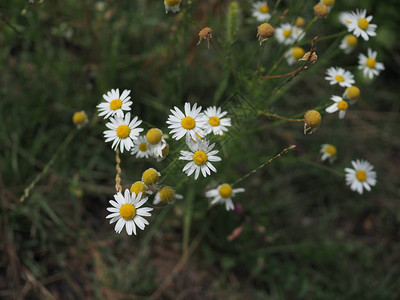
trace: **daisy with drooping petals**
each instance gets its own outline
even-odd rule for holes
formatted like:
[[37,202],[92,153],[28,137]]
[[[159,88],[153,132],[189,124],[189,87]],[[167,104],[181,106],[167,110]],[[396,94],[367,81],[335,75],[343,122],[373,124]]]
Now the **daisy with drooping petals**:
[[276,39],[277,37],[278,42],[284,44],[284,45],[288,45],[292,43],[295,39],[293,35],[293,29],[294,29],[292,25],[288,23],[285,23],[276,28],[275,35]]
[[99,116],[104,116],[105,119],[115,115],[120,117],[124,117],[124,111],[131,111],[130,105],[131,106],[133,102],[129,101],[131,97],[129,95],[131,91],[129,90],[124,90],[120,96],[119,89],[112,90],[103,95],[103,97],[106,102],[103,102],[96,106],[99,108]]
[[333,113],[339,110],[339,118],[342,119],[343,119],[345,115],[348,108],[348,104],[343,98],[339,96],[333,95],[331,98],[331,100],[335,102],[335,103],[330,106],[326,108],[326,112],[331,113]]
[[324,161],[329,158],[329,162],[332,163],[333,163],[337,156],[337,151],[336,147],[330,144],[323,144],[320,151],[322,154],[321,160]]
[[200,112],[202,108],[200,105],[198,108],[196,102],[191,109],[190,103],[186,102],[184,108],[185,114],[179,108],[175,107],[169,111],[171,111],[172,115],[169,115],[168,119],[166,123],[169,124],[168,128],[170,128],[170,134],[173,134],[172,138],[178,140],[185,136],[187,137],[191,136],[191,139],[196,140],[196,133],[201,137],[205,137],[205,133],[203,130],[205,126],[204,114]]
[[345,54],[348,54],[352,52],[357,45],[358,44],[358,40],[357,37],[352,34],[347,34],[342,40],[340,45],[339,46],[340,50],[341,48]]
[[330,11],[333,7],[335,3],[335,0],[320,0],[320,2],[318,3],[325,5],[328,9],[329,13]]
[[370,24],[370,23],[373,18],[374,17],[370,16],[366,17],[366,11],[365,9],[363,10],[358,10],[355,12],[351,12],[350,21],[350,23],[347,23],[347,27],[349,31],[349,32],[353,32],[353,34],[357,37],[361,36],[364,40],[368,41],[369,40],[369,36],[376,36],[376,32],[375,31],[378,25],[374,24]]
[[163,136],[163,134],[161,130],[157,128],[152,128],[146,133],[146,137],[149,145],[149,152],[150,150],[152,156],[157,159],[162,157],[162,151],[166,146],[166,142]]
[[271,15],[269,13],[269,6],[268,6],[266,1],[258,1],[260,2],[255,2],[253,5],[253,9],[252,14],[259,22],[268,21],[271,17]]
[[165,8],[167,14],[169,10],[170,11],[174,13],[179,12],[179,7],[181,0],[164,0]]
[[111,148],[112,147],[115,151],[118,147],[119,144],[121,153],[123,152],[125,148],[128,152],[133,146],[133,140],[136,140],[139,135],[139,133],[143,131],[143,128],[135,128],[143,122],[136,116],[131,120],[130,119],[131,116],[129,112],[123,118],[116,116],[110,118],[110,122],[105,125],[111,130],[104,131],[105,142],[113,141]]
[[360,96],[360,89],[356,86],[351,86],[346,89],[343,94],[342,97],[352,105],[355,104],[357,100]]
[[368,57],[363,54],[359,54],[359,64],[358,68],[363,71],[364,78],[365,77],[369,77],[367,78],[371,79],[375,76],[378,76],[381,71],[385,69],[383,63],[378,62],[376,61],[377,51],[372,51],[369,47],[368,50]]
[[191,151],[180,151],[180,160],[186,160],[191,162],[186,164],[182,171],[189,176],[195,172],[195,179],[199,178],[200,170],[204,177],[211,174],[210,170],[214,172],[217,172],[216,168],[210,162],[216,162],[221,161],[220,157],[215,155],[220,151],[218,150],[212,150],[216,144],[209,145],[209,141],[205,139],[201,140],[196,137],[196,142],[189,142],[188,145]]
[[111,213],[105,218],[110,219],[110,224],[117,222],[115,226],[115,231],[119,234],[125,226],[128,235],[136,234],[136,226],[143,230],[145,225],[149,225],[148,221],[144,217],[151,217],[150,211],[154,208],[144,207],[140,207],[149,199],[146,197],[141,200],[141,194],[137,195],[134,193],[131,194],[127,188],[123,196],[121,192],[119,192],[113,196],[115,200],[110,200],[109,203],[113,206],[106,209]]
[[245,190],[246,189],[242,188],[233,189],[231,185],[225,183],[220,185],[215,189],[210,190],[206,192],[205,196],[208,197],[213,197],[214,199],[212,200],[211,205],[220,204],[225,204],[226,209],[227,211],[232,210],[234,209],[234,205],[232,199],[237,193],[244,192]]
[[290,49],[289,50],[285,56],[289,65],[291,65],[300,60],[298,59],[302,59],[305,53],[305,51],[300,47],[294,47]]
[[150,189],[149,191],[148,188],[146,184],[142,181],[136,181],[131,185],[130,190],[131,193],[135,193],[137,195],[141,194],[143,199],[147,194],[151,195],[153,193]]
[[136,155],[136,158],[149,158],[150,155],[151,157],[151,151],[150,153],[149,146],[147,140],[145,136],[140,136],[135,140],[133,140],[133,145],[131,153],[132,155]]
[[183,199],[183,196],[175,193],[175,190],[169,187],[165,186],[166,187],[161,188],[154,198],[153,204],[156,205],[160,203],[160,202],[165,203],[170,203],[174,201],[176,199]]
[[360,194],[362,194],[364,189],[371,191],[371,186],[375,186],[377,181],[376,178],[377,175],[375,171],[373,171],[373,167],[368,161],[364,160],[357,160],[351,162],[354,169],[349,168],[345,168],[346,176],[346,184],[350,186],[351,190],[356,191]]
[[329,81],[331,85],[338,84],[343,87],[349,87],[353,84],[355,83],[354,78],[354,77],[350,72],[343,69],[344,68],[336,67],[330,67],[326,72],[327,76],[324,78]]
[[148,168],[150,169],[145,170],[142,175],[142,182],[146,184],[149,187],[157,186],[156,185],[160,179],[161,175],[161,173],[157,171],[157,170],[153,168]]
[[222,112],[220,107],[213,106],[208,108],[204,111],[205,121],[206,119],[206,126],[205,133],[208,134],[212,132],[216,135],[222,135],[223,133],[228,131],[227,127],[231,126],[231,119],[229,118],[223,118],[227,113],[226,111]]
[[88,118],[84,110],[81,111],[75,112],[73,115],[72,121],[76,126],[79,129],[83,128],[88,122]]

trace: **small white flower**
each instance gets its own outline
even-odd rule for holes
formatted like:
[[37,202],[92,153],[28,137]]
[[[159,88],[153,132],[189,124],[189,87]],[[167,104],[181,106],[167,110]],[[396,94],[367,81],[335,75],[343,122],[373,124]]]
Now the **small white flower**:
[[291,65],[297,62],[301,59],[302,59],[305,53],[305,51],[300,47],[294,47],[288,50],[285,56],[289,65]]
[[378,25],[374,24],[370,24],[370,23],[373,18],[374,17],[370,16],[366,17],[366,11],[365,9],[363,10],[358,10],[355,12],[351,12],[350,21],[347,25],[349,32],[353,32],[353,34],[357,37],[361,36],[364,40],[368,41],[369,40],[369,36],[376,36],[376,32],[375,31]]
[[238,193],[243,192],[246,190],[243,188],[232,189],[231,185],[225,183],[220,185],[215,189],[210,190],[205,193],[206,198],[207,197],[212,197],[213,199],[211,203],[211,205],[220,204],[225,204],[226,209],[227,211],[232,210],[234,209],[234,205],[232,199]]
[[348,104],[343,98],[339,96],[333,95],[331,98],[331,100],[335,102],[335,103],[330,106],[326,108],[326,112],[331,113],[333,113],[339,110],[339,118],[342,119],[343,119],[345,115],[348,108]]
[[375,186],[377,181],[376,178],[377,175],[375,171],[373,171],[373,167],[368,161],[364,160],[358,160],[350,162],[354,169],[349,168],[345,168],[346,176],[346,184],[350,186],[351,190],[356,191],[362,195],[364,187],[367,191],[371,191],[371,186]]
[[161,188],[154,198],[153,204],[156,205],[160,203],[161,202],[166,203],[170,203],[174,201],[176,199],[183,199],[183,196],[175,193],[174,189],[166,186],[162,188]]
[[354,78],[354,77],[350,72],[343,69],[344,68],[336,67],[330,67],[326,72],[327,76],[324,78],[329,81],[331,85],[338,84],[343,87],[349,87],[353,84],[355,83]]
[[187,138],[191,137],[191,139],[196,140],[196,134],[202,137],[206,136],[204,130],[206,122],[204,118],[204,114],[200,112],[202,108],[200,105],[198,108],[196,102],[193,106],[191,110],[190,103],[186,102],[184,108],[185,114],[179,108],[175,107],[169,111],[171,111],[172,115],[169,115],[168,119],[166,123],[170,125],[167,127],[171,129],[170,134],[173,134],[172,138],[178,140],[186,135]]
[[337,156],[337,151],[336,147],[330,144],[323,144],[320,151],[322,154],[321,160],[324,161],[329,158],[329,162],[332,163],[333,163]]
[[188,177],[195,172],[195,179],[199,178],[200,170],[204,177],[211,174],[210,170],[214,172],[217,172],[216,168],[210,162],[216,162],[221,161],[220,157],[215,155],[220,151],[216,150],[212,150],[216,144],[209,145],[209,141],[205,139],[201,140],[196,137],[196,142],[189,142],[188,145],[191,151],[180,151],[180,160],[186,160],[191,162],[186,164],[182,171],[186,173]]
[[383,63],[378,62],[376,61],[377,51],[372,51],[369,47],[368,52],[368,57],[363,54],[359,54],[359,64],[358,68],[363,71],[364,78],[365,77],[369,77],[367,78],[371,79],[375,76],[378,76],[381,71],[385,69]]
[[344,25],[347,26],[351,23],[353,22],[353,20],[351,12],[341,12],[339,15],[340,22]]
[[357,37],[352,34],[348,34],[343,38],[339,47],[339,48],[343,50],[345,54],[348,54],[352,52],[357,45],[358,44],[358,40]]
[[135,140],[133,140],[133,147],[131,153],[132,155],[136,155],[136,158],[149,158],[150,155],[151,157],[151,153],[149,150],[149,146],[147,140],[145,136],[140,136]]
[[179,12],[179,8],[181,0],[164,0],[165,8],[167,14],[169,10],[170,11],[174,13]]
[[270,16],[269,12],[270,9],[266,1],[258,1],[260,2],[255,2],[253,5],[253,9],[252,14],[259,22],[267,21],[271,18],[271,14]]
[[103,102],[96,106],[99,108],[99,116],[104,116],[105,119],[115,115],[120,117],[124,117],[124,111],[131,111],[130,105],[131,106],[133,102],[129,101],[131,97],[129,95],[131,91],[125,89],[121,95],[119,93],[119,89],[112,90],[103,95],[103,97],[106,102]]
[[293,25],[292,30],[293,41],[298,41],[302,39],[305,35],[305,33],[303,29],[303,28],[295,26],[294,27]]
[[110,118],[110,122],[105,125],[111,130],[104,131],[105,142],[113,141],[112,145],[112,149],[116,150],[120,144],[120,150],[122,154],[125,148],[128,152],[134,146],[132,141],[138,139],[139,133],[143,131],[143,128],[135,128],[143,122],[136,116],[130,121],[131,114],[127,113],[124,118],[116,116]]
[[86,112],[82,110],[74,113],[73,116],[72,120],[73,122],[77,127],[79,129],[83,128],[88,122],[88,118]]
[[295,39],[293,31],[294,31],[294,26],[288,23],[285,23],[276,28],[274,37],[275,36],[277,38],[278,42],[284,44],[284,45],[288,45],[294,42]]
[[142,217],[147,217],[151,216],[150,212],[154,208],[144,207],[140,207],[148,200],[147,196],[141,199],[141,192],[137,197],[135,193],[131,194],[127,188],[123,196],[120,192],[114,195],[115,201],[110,199],[109,203],[113,206],[106,209],[111,213],[105,218],[110,219],[110,224],[117,222],[115,226],[115,231],[119,234],[126,225],[126,231],[128,235],[136,234],[136,226],[143,230],[145,225],[149,225],[148,221]]
[[213,106],[206,109],[204,112],[206,123],[205,128],[206,126],[206,132],[204,133],[208,134],[212,132],[216,135],[222,135],[223,133],[228,131],[227,127],[231,126],[231,119],[229,118],[223,118],[227,113],[226,111],[222,112],[220,107]]

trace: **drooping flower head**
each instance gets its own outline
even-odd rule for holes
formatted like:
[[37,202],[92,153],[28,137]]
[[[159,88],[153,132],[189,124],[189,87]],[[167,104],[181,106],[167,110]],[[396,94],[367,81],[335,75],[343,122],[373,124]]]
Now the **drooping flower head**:
[[176,194],[175,190],[170,187],[166,186],[164,187],[162,187],[157,193],[154,199],[153,204],[156,205],[160,203],[171,203],[176,199],[183,199],[183,196],[178,194]]
[[337,150],[335,146],[330,144],[322,144],[320,152],[322,153],[321,160],[324,161],[329,158],[329,162],[332,163],[333,163],[337,156]]
[[88,118],[85,112],[85,111],[82,110],[74,113],[72,119],[73,123],[77,126],[78,129],[80,129],[85,126],[88,122]]
[[164,2],[166,13],[168,13],[170,11],[174,13],[179,12],[179,8],[181,0],[164,0]]

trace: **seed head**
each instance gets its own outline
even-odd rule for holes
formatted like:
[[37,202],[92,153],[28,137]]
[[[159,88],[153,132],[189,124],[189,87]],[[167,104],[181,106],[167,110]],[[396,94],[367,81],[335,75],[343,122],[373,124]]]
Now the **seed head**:
[[210,46],[210,40],[212,37],[212,32],[213,32],[211,28],[208,27],[204,27],[199,33],[199,41],[197,45],[201,44],[200,43],[203,39],[207,40],[208,48],[209,50]]
[[257,27],[257,37],[259,38],[260,44],[260,45],[269,38],[273,36],[275,31],[274,27],[272,26],[268,23],[263,23]]
[[327,6],[323,4],[318,4],[313,7],[315,15],[319,18],[326,18],[328,16],[329,12]]
[[302,17],[297,17],[295,24],[296,27],[304,27],[305,23],[305,19]]
[[304,116],[304,134],[311,134],[315,132],[319,127],[321,123],[321,116],[319,112],[315,110],[310,110],[306,112]]

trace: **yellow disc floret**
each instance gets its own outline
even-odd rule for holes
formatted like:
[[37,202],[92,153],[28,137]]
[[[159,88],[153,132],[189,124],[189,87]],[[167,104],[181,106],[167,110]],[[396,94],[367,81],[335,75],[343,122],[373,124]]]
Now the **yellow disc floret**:
[[110,104],[110,109],[113,110],[117,110],[121,108],[122,106],[122,101],[119,99],[115,99],[111,101]]
[[168,187],[163,187],[159,192],[159,196],[161,201],[165,202],[169,202],[173,200],[175,196],[175,192],[172,188]]
[[180,3],[181,0],[166,0],[163,2],[169,6],[174,6]]
[[366,66],[371,69],[374,69],[376,65],[376,60],[373,58],[368,58],[366,62]]
[[283,32],[283,36],[286,38],[288,38],[291,34],[291,30],[289,29],[285,29]]
[[120,208],[120,216],[125,220],[131,220],[135,217],[136,213],[136,208],[134,205],[127,203],[128,204],[123,204]]
[[136,196],[140,193],[142,193],[142,198],[146,195],[147,189],[146,185],[141,181],[137,181],[133,183],[130,189],[130,192],[136,194]]
[[292,57],[296,60],[297,60],[301,59],[304,55],[305,52],[304,51],[301,47],[294,47],[291,52]]
[[206,163],[208,158],[207,154],[203,151],[199,151],[201,150],[197,151],[196,151],[193,156],[193,162],[197,165],[202,165]]
[[116,131],[118,137],[122,139],[124,139],[128,137],[130,133],[130,129],[129,126],[123,124],[123,125],[118,126],[117,130]]
[[364,18],[360,19],[358,21],[358,27],[363,30],[366,30],[369,26],[369,22]]
[[138,148],[139,148],[139,151],[144,152],[148,151],[147,150],[147,143],[141,143]]
[[329,12],[329,11],[326,5],[322,4],[318,4],[313,7],[314,11],[314,14],[319,18],[324,18],[328,16]]
[[80,112],[75,112],[72,119],[74,124],[76,125],[80,125],[84,123],[86,121],[87,117],[86,113],[83,111],[78,111]]
[[220,196],[224,198],[229,198],[232,194],[232,190],[233,192],[231,185],[227,184],[222,184],[219,188],[219,192]]
[[156,169],[152,168],[150,168],[143,172],[142,177],[142,181],[146,184],[150,186],[155,184],[158,180],[159,179],[159,175]]
[[345,101],[343,100],[337,103],[337,105],[339,110],[347,110],[348,108],[348,103]]
[[357,45],[358,44],[358,40],[357,37],[352,34],[349,34],[345,36],[346,43],[350,46],[353,47]]
[[356,176],[357,180],[362,182],[366,180],[367,179],[367,175],[365,171],[361,170],[359,170],[356,172]]
[[345,81],[344,77],[340,75],[336,75],[335,78],[336,81],[340,82],[344,82]]
[[160,129],[156,128],[149,129],[146,135],[147,140],[149,144],[155,145],[159,143],[161,141],[162,137],[162,132]]
[[187,116],[188,117],[184,117],[181,121],[181,124],[184,129],[189,130],[193,129],[196,125],[196,124],[195,120],[191,117]]
[[337,150],[335,146],[331,145],[327,145],[324,150],[324,152],[332,156],[335,156],[337,152]]
[[295,24],[296,27],[303,27],[305,24],[305,19],[302,17],[297,17]]
[[209,124],[212,126],[218,126],[220,123],[220,119],[218,117],[214,116],[212,117],[210,117],[209,120]]
[[321,3],[327,6],[333,6],[335,4],[335,0],[321,0]]
[[356,86],[352,86],[346,89],[346,96],[351,99],[353,100],[357,99],[360,95],[360,89]]
[[263,5],[259,7],[259,10],[260,12],[265,14],[269,12],[269,7],[267,5]]

